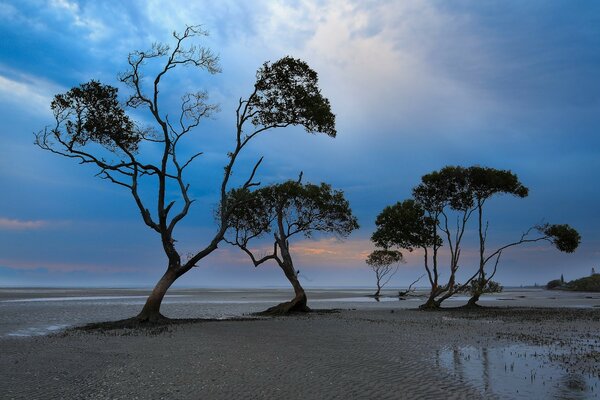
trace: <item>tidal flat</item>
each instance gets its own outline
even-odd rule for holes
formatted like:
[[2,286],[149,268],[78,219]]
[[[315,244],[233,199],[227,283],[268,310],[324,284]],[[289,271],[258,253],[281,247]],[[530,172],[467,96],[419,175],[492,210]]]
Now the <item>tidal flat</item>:
[[[400,301],[391,290],[378,302],[366,296],[371,292],[365,289],[309,289],[309,305],[314,309],[338,309],[334,312],[269,318],[251,318],[249,314],[284,300],[291,294],[284,289],[178,289],[170,291],[163,308],[164,315],[176,318],[209,318],[222,320],[170,326],[160,332],[121,330],[86,332],[69,329],[82,324],[131,317],[140,309],[147,291],[140,289],[14,289],[0,289],[0,392],[7,399],[58,398],[181,398],[185,399],[286,398],[478,399],[483,398],[600,399],[600,294],[545,291],[540,289],[512,289],[483,299],[484,308],[472,311],[457,309],[429,312],[415,310],[424,299],[415,296]],[[455,308],[466,301],[458,298],[444,305]]]

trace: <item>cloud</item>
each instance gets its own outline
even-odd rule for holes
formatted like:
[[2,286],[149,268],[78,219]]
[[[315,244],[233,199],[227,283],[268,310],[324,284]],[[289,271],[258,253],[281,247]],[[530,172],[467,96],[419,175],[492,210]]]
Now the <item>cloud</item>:
[[33,230],[42,228],[48,225],[47,221],[39,220],[33,220],[31,221],[14,219],[4,218],[0,217],[0,230]]
[[4,259],[0,259],[0,265],[7,268],[15,270],[31,271],[40,270],[46,270],[50,272],[74,272],[79,271],[101,273],[119,273],[143,271],[143,268],[135,267],[126,267],[110,265],[88,264],[62,262],[43,262],[18,260]]
[[87,31],[87,39],[94,41],[101,40],[108,36],[109,29],[107,27],[101,20],[88,16],[81,8],[77,2],[66,0],[51,0],[49,5],[60,13],[67,15],[70,19],[75,27]]
[[55,94],[63,91],[61,87],[55,84],[40,78],[4,68],[0,64],[0,102],[15,106],[26,113],[46,116],[50,115],[50,104]]

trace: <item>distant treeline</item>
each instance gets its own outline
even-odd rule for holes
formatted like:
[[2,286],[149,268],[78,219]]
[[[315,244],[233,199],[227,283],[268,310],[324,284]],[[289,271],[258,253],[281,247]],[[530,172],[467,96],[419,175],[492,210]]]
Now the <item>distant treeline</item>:
[[559,279],[552,280],[546,285],[547,289],[556,290],[584,291],[587,292],[600,292],[600,273],[594,273],[594,274],[567,282],[565,282],[563,278]]

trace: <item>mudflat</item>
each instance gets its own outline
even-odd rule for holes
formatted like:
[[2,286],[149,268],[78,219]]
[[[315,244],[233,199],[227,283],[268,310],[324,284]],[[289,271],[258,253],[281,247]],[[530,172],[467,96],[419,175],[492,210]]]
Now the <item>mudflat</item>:
[[5,399],[85,398],[90,399],[227,399],[238,398],[261,399],[405,399],[556,398],[597,398],[600,388],[600,309],[494,307],[470,311],[456,309],[432,312],[388,307],[247,320],[199,322],[169,326],[163,329],[133,330],[122,329],[87,332],[70,330],[49,336],[0,338],[0,392]]

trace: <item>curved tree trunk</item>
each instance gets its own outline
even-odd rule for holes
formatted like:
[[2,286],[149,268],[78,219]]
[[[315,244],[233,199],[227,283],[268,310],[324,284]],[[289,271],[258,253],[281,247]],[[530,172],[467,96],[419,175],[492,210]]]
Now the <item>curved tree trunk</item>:
[[436,302],[436,297],[438,293],[437,287],[436,287],[431,290],[431,291],[429,296],[426,302],[418,307],[420,308],[418,309],[427,310],[435,310],[440,309],[440,304],[437,300]]
[[266,310],[262,313],[271,315],[278,314],[285,314],[295,312],[310,312],[311,310],[307,305],[307,296],[298,279],[297,273],[294,268],[290,253],[287,247],[287,243],[279,244],[283,260],[279,264],[289,282],[291,283],[294,290],[295,296],[291,301],[281,303]]
[[141,322],[157,322],[167,320],[169,319],[163,316],[160,312],[161,303],[168,289],[178,277],[174,271],[170,269],[168,269],[158,282],[148,298],[142,310],[135,318],[137,320]]
[[440,304],[433,299],[431,299],[431,298],[427,300],[427,302],[419,306],[419,309],[424,310],[436,310],[440,309]]
[[467,303],[464,307],[467,308],[473,308],[480,307],[480,305],[476,303],[480,300],[479,299],[481,294],[479,293],[474,293],[476,294],[472,294],[471,298],[469,299]]

